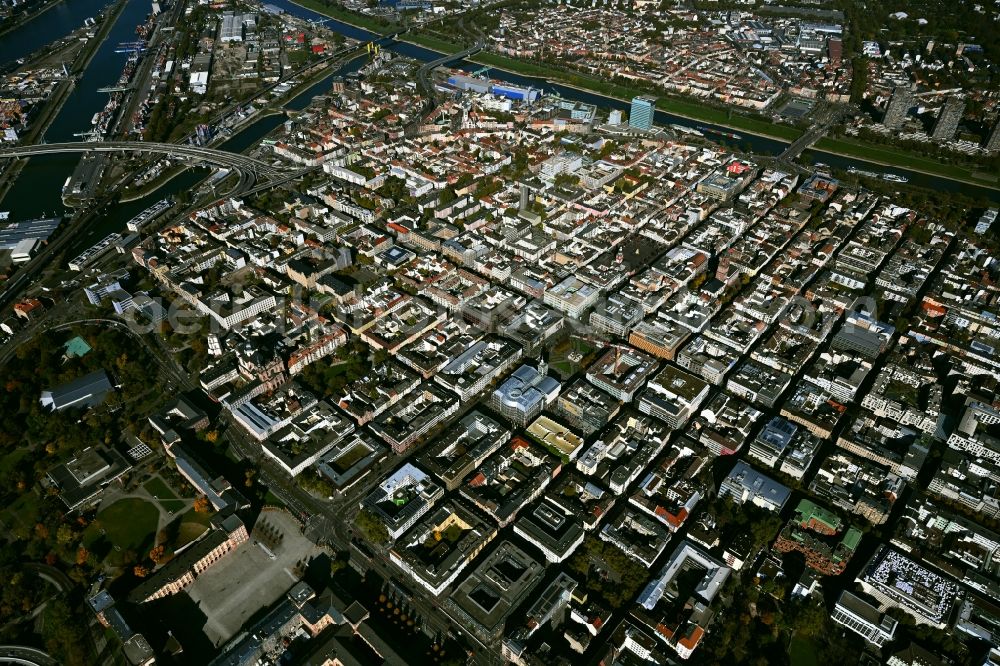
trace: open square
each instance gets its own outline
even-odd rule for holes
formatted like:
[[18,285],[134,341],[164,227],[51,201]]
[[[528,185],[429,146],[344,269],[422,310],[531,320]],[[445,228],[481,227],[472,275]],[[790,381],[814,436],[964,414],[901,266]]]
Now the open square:
[[[271,605],[278,599],[298,580],[294,573],[297,563],[308,561],[321,551],[305,538],[295,520],[282,510],[262,513],[249,540],[198,577],[185,592],[209,618],[203,630],[207,638],[216,646],[220,645],[238,632],[241,626],[258,611]],[[258,540],[258,529],[265,523],[274,529],[269,532],[280,535],[277,539],[267,539],[275,545],[268,547]]]

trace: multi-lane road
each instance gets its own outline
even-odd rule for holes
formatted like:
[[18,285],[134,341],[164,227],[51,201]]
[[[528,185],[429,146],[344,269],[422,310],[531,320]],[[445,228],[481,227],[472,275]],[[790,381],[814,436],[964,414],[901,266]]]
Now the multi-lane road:
[[135,141],[119,141],[85,142],[81,141],[30,145],[10,148],[0,150],[0,159],[9,158],[17,159],[37,155],[68,153],[114,152],[128,152],[155,153],[198,160],[219,166],[236,169],[260,176],[274,175],[282,170],[278,167],[246,155],[196,145]]
[[58,666],[58,662],[46,653],[40,650],[26,646],[12,645],[0,645],[0,664],[4,663],[17,664],[25,666]]
[[[264,455],[259,443],[254,441],[233,422],[224,410],[225,427],[224,435],[237,455],[255,465],[259,481],[305,521],[307,533],[315,540],[341,550],[350,550],[354,536],[350,525],[361,499],[387,468],[399,465],[406,456],[380,461],[360,484],[331,500],[316,497],[303,489],[276,464]],[[22,158],[34,155],[74,152],[132,152],[162,154],[200,161],[237,170],[241,176],[236,190],[245,195],[293,181],[311,169],[292,170],[275,166],[249,156],[200,146],[180,144],[128,141],[75,142],[26,146],[0,151],[0,158]],[[199,387],[157,335],[141,334],[121,321],[110,319],[79,319],[53,321],[49,319],[33,327],[33,332],[58,330],[80,324],[111,326],[128,332],[150,352],[168,382],[183,391],[199,391]],[[22,293],[74,237],[70,230],[65,230],[0,291],[0,307],[4,307]],[[449,617],[434,598],[415,590],[409,601],[432,630],[443,634],[450,630]],[[0,652],[0,661],[48,666],[54,662],[46,654],[18,646],[7,646],[8,653]],[[400,572],[388,561],[386,550],[377,548],[370,564],[371,569],[387,580],[399,578]],[[434,67],[479,51],[478,45],[460,53],[445,57],[422,68],[425,84],[430,85],[427,75]],[[72,228],[84,222],[86,215],[73,221]],[[481,654],[490,654],[490,650],[480,643]]]

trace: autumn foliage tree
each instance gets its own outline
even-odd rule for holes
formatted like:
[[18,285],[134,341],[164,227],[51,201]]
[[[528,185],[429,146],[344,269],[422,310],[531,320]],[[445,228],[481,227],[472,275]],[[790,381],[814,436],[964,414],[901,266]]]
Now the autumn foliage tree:
[[194,502],[193,507],[195,512],[200,513],[206,513],[210,512],[210,505],[207,497],[202,496],[197,498]]
[[150,551],[149,556],[150,560],[157,564],[161,563],[164,558],[165,554],[165,550],[163,545],[157,545]]
[[133,572],[136,577],[140,578],[144,578],[149,574],[149,570],[146,566],[139,564],[134,567]]

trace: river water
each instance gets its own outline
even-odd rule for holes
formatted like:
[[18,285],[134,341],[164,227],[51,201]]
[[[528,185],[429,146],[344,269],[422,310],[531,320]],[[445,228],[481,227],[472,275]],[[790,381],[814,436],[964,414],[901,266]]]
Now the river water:
[[[63,108],[45,135],[49,142],[75,140],[74,133],[89,129],[90,118],[104,106],[105,96],[95,90],[118,80],[126,55],[113,53],[117,43],[134,39],[134,28],[144,20],[150,9],[150,0],[130,0]],[[10,210],[12,220],[21,220],[46,214],[66,212],[61,201],[61,188],[80,158],[75,155],[33,157],[0,205],[0,210]],[[57,7],[0,39],[0,60],[23,56],[44,44],[68,33],[100,8],[100,0],[66,0]],[[170,181],[152,195],[130,203],[116,205],[77,242],[78,250],[112,232],[122,230],[129,219],[164,196],[191,189],[204,175],[186,171]],[[530,77],[491,68],[491,76],[517,85],[530,86],[604,108],[628,109],[627,102]],[[969,195],[1000,201],[1000,191],[893,168],[893,172],[906,175],[913,184],[939,190],[960,191]],[[252,123],[222,145],[222,149],[240,151],[254,144],[283,122],[283,116],[270,116]],[[787,143],[742,132],[738,141],[710,134],[711,139],[761,154],[778,155]],[[412,44],[397,42],[386,47],[401,55],[422,61],[438,59],[440,53]],[[374,33],[334,20],[326,20],[325,26],[348,37],[363,41],[379,39]],[[325,77],[286,105],[294,110],[304,108],[314,96],[329,91],[330,77]],[[856,167],[885,172],[885,167],[819,152],[822,160],[836,168]],[[724,128],[656,111],[656,123],[711,128],[722,132]],[[326,19],[319,14],[284,0],[269,0],[289,14],[307,19]],[[338,74],[356,70],[366,61],[363,56],[347,64]],[[470,71],[479,69],[479,65],[459,60],[451,66]]]
[[[103,109],[108,100],[106,94],[97,92],[99,88],[116,83],[121,73],[128,55],[113,53],[119,42],[135,40],[135,28],[144,21],[150,10],[150,0],[129,0],[103,43],[44,135],[46,142],[73,141],[79,139],[74,134],[90,130],[93,115]],[[0,204],[0,210],[9,210],[14,221],[49,214],[60,214],[66,212],[61,200],[62,185],[72,173],[80,158],[77,154],[36,156],[30,159],[13,186]],[[70,9],[91,0],[68,0],[10,35],[0,38],[3,43],[13,34],[19,34],[23,31],[35,32],[43,29],[47,16],[61,21],[60,8]]]
[[67,35],[84,24],[85,19],[95,16],[108,0],[63,0],[59,4],[0,37],[0,65],[25,57],[50,43]]
[[[1000,202],[1000,190],[969,184],[899,168],[882,166],[877,164],[814,150],[821,161],[841,170],[851,167],[879,172],[889,172],[906,176],[911,184],[931,189],[965,193],[970,196]],[[590,103],[602,108],[628,110],[629,102],[551,82],[543,78],[526,76],[491,67],[490,76],[513,84],[543,89],[547,93],[556,92],[564,98]],[[324,26],[350,37],[361,40],[379,39],[377,34],[326,17],[314,11],[299,6],[288,0],[272,0],[268,3],[277,6],[292,15],[311,20],[326,20]],[[730,139],[711,132],[705,135],[713,141],[759,154],[778,155],[788,146],[787,142],[756,135],[739,130],[740,139]],[[657,109],[654,120],[661,125],[676,124],[691,128],[707,127],[718,132],[732,132],[727,128],[702,121],[695,121]],[[385,47],[399,54],[424,62],[434,60],[442,56],[438,52],[409,43],[398,42]],[[462,60],[448,66],[471,72],[481,69],[482,65]]]

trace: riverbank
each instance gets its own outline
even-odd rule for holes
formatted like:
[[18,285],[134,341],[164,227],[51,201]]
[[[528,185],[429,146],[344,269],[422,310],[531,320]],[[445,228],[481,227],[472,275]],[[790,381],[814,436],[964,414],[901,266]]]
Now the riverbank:
[[[554,69],[535,63],[517,60],[493,53],[482,52],[466,59],[468,61],[515,74],[537,78],[571,88],[629,104],[633,97],[649,93],[649,91],[596,79],[581,73],[572,73]],[[669,96],[661,96],[658,100],[657,109],[688,120],[707,123],[733,130],[740,130],[762,137],[790,143],[804,134],[799,128],[771,123],[736,113],[732,115],[722,109]],[[408,33],[397,40],[445,54],[453,54],[462,51],[464,47],[426,35]]]
[[[251,128],[260,121],[273,116],[281,116],[287,113],[286,106],[325,79],[331,76],[347,62],[362,54],[364,49],[359,48],[332,62],[310,65],[306,70],[315,69],[315,71],[301,71],[294,74],[291,78],[306,77],[277,100],[271,103],[276,105],[263,106],[231,127],[230,132],[216,136],[209,142],[208,147],[219,147],[228,142],[239,137],[242,132]],[[178,165],[170,168],[152,180],[133,190],[124,189],[120,201],[126,203],[149,197],[190,168],[184,165]],[[249,103],[254,97],[249,97],[241,103]]]
[[[958,182],[1000,190],[999,180],[977,176],[974,168],[940,163],[927,158],[870,144],[839,139],[824,138],[811,148],[817,152],[861,160],[884,166],[906,169],[932,176],[945,178]],[[670,97],[658,99],[657,109],[696,122],[704,122],[780,141],[792,142],[803,133],[796,128],[777,125],[738,115],[730,117],[724,111]],[[631,98],[646,92],[610,83],[594,82],[599,85],[569,81],[559,72],[547,71],[541,66],[489,53],[481,53],[466,60],[512,73],[539,78],[547,75],[546,79],[566,87],[625,103],[631,103]],[[442,53],[457,53],[463,48],[432,37],[408,34],[401,40]]]
[[306,78],[297,84],[284,95],[278,102],[280,102],[280,107],[284,107],[314,86],[325,78],[331,76],[348,62],[364,54],[366,50],[362,47],[359,48],[330,63],[323,64],[317,71],[308,73],[297,73],[296,76],[305,76]]
[[[245,118],[227,134],[217,136],[207,146],[218,147],[239,137],[241,133],[252,128],[257,123],[269,117],[285,115],[287,111],[284,107],[341,68],[345,64],[362,53],[361,48],[335,61],[331,64],[326,64],[286,93],[280,100],[280,107],[263,107],[252,115]],[[120,201],[126,203],[142,199],[150,196],[191,167],[179,165],[169,169],[149,182],[132,191],[124,190]]]
[[[57,117],[68,100],[76,85],[76,78],[70,78],[60,83],[52,94],[44,103],[44,107],[21,142],[25,144],[37,143],[51,124]],[[121,0],[109,9],[100,29],[74,60],[71,68],[74,75],[86,69],[100,45],[106,39],[111,27],[117,19],[127,0]],[[15,160],[0,176],[0,202],[4,199],[23,169],[28,164],[28,159]]]
[[[122,189],[122,194],[119,201],[125,203],[136,201],[150,196],[179,176],[193,168],[188,165],[180,164],[171,167],[150,181],[133,190],[128,187]],[[284,111],[271,109],[247,118],[238,129],[234,129],[232,134],[221,136],[209,143],[207,147],[217,147],[239,136],[241,132],[252,127],[257,122],[271,116],[284,115]]]
[[[583,74],[565,72],[487,52],[481,52],[465,60],[514,74],[536,78],[629,104],[632,98],[649,92],[622,85],[594,79]],[[803,134],[802,130],[788,126],[779,125],[741,115],[732,116],[724,110],[671,97],[661,97],[657,106],[658,110],[695,122],[703,122],[734,130],[745,131],[760,137],[790,143]],[[380,36],[392,34],[401,28],[397,26],[387,25],[358,13],[326,5],[319,0],[287,0],[291,4],[327,16],[354,28],[372,32]],[[433,51],[442,55],[451,55],[463,51],[466,47],[425,34],[409,32],[397,37],[397,41]]]
[[118,201],[122,203],[127,203],[144,198],[152,194],[165,185],[191,168],[186,165],[179,165],[169,169],[163,174],[159,175],[148,183],[139,187],[138,189],[130,191],[128,187],[122,189],[122,194]]
[[128,0],[119,0],[103,16],[100,28],[93,38],[88,43],[83,53],[73,62],[72,74],[78,74],[87,69],[100,47],[106,40],[111,30],[117,21],[127,4]]
[[37,10],[24,15],[11,24],[0,29],[0,37],[1,37],[19,28],[28,22],[35,19],[65,0],[50,0],[42,5],[42,7]]
[[0,172],[0,203],[4,198],[19,176],[21,171],[27,163],[27,159],[19,159],[13,161],[6,170]]
[[[695,122],[701,122],[719,126],[732,130],[740,130],[756,136],[783,142],[791,142],[801,136],[802,132],[795,128],[778,125],[772,125],[761,122],[761,128],[743,124],[727,118],[725,113],[720,111],[718,117],[710,117],[700,110],[709,111],[712,107],[701,107],[696,104],[688,103],[673,98],[661,99],[658,100],[657,109],[678,117]],[[561,85],[587,93],[598,94],[606,98],[630,104],[632,98],[602,93],[583,87],[562,81],[555,81]],[[637,91],[635,96],[643,93]]]
[[380,22],[360,14],[336,7],[329,6],[317,0],[288,0],[290,4],[296,5],[303,8],[329,17],[358,29],[364,30],[375,33],[380,36],[390,35],[401,29],[399,27]]
[[[992,189],[1000,189],[1000,181],[978,173],[975,168],[940,163],[928,158],[875,145],[841,139],[823,138],[811,149],[817,152],[860,160],[884,166],[901,168],[932,176]],[[629,104],[632,97],[646,92],[617,84],[597,81],[581,75],[569,77],[558,71],[533,63],[520,61],[495,54],[482,52],[466,60],[474,63],[525,76],[544,79],[566,87]],[[660,97],[657,109],[696,122],[705,122],[735,130],[740,130],[758,136],[791,143],[802,134],[801,130],[737,115],[730,116],[726,111],[670,97]],[[398,40],[445,54],[452,54],[462,51],[463,47],[428,35],[408,34]]]
[[37,143],[51,123],[52,123],[64,106],[75,86],[75,82],[72,78],[59,83],[57,88],[44,104],[44,108],[27,134],[21,138],[20,142],[26,145]]
[[971,168],[937,162],[932,159],[894,150],[890,148],[843,138],[830,138],[824,137],[809,149],[815,152],[852,158],[887,167],[896,167],[957,181],[994,189],[1000,189],[1000,182],[996,176],[977,176],[976,172]]
[[[96,38],[106,17],[117,18],[121,10],[116,10],[117,0],[108,0],[106,5],[96,8],[92,16],[73,16],[70,7],[78,14],[83,14],[84,0],[79,0],[71,5],[60,0],[55,6],[64,5],[59,12],[55,12],[51,22],[56,26],[52,34],[62,34],[35,46],[29,51],[18,54],[15,48],[13,53],[0,48],[0,52],[8,54],[0,57],[0,73],[6,74],[21,69],[36,67],[54,63],[59,64],[65,59],[60,56],[64,51],[75,49],[77,54],[88,48],[92,40],[86,36],[93,30]],[[9,37],[0,37],[0,47],[8,40],[15,45],[18,41],[18,33],[32,26],[49,23],[48,19],[43,19],[42,13],[24,21],[18,30],[9,32]],[[60,33],[60,23],[65,30],[65,20],[80,20],[64,33]],[[87,25],[86,21],[92,19],[96,22],[92,25]],[[35,32],[42,32],[46,28],[36,28]],[[87,42],[81,46],[77,45],[81,40]]]

